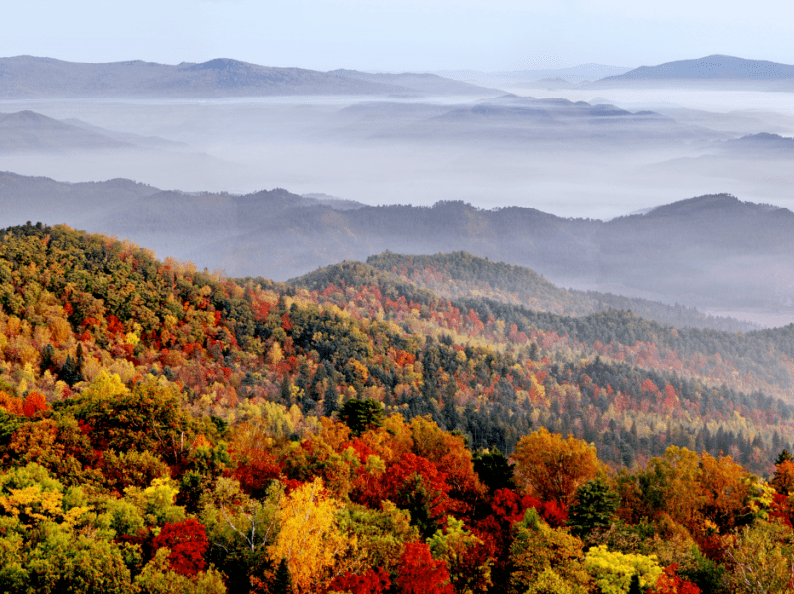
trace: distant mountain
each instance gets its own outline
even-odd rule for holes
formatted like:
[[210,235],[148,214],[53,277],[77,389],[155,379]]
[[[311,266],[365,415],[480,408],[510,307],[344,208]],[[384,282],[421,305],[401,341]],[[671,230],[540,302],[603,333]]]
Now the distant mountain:
[[474,95],[478,96],[502,94],[503,92],[496,89],[485,88],[429,73],[369,73],[352,70],[339,69],[331,72],[330,74],[336,74],[348,78],[386,85],[402,87],[408,91],[413,91],[423,95],[450,95],[469,96]]
[[587,63],[571,67],[539,69],[532,69],[490,72],[467,70],[441,71],[435,73],[441,76],[485,86],[494,85],[498,86],[503,84],[512,85],[536,81],[540,79],[550,79],[557,78],[574,83],[597,80],[609,76],[619,75],[631,70],[631,68],[593,63]]
[[732,139],[725,142],[725,148],[728,152],[741,154],[752,153],[760,153],[766,155],[771,154],[780,157],[794,158],[794,138],[781,136],[777,134],[763,133],[746,135],[736,139]]
[[551,90],[570,89],[577,88],[577,83],[570,82],[560,77],[554,77],[552,78],[545,78],[531,82],[521,83],[518,85],[522,88],[537,88]]
[[67,124],[79,127],[111,138],[118,141],[134,145],[141,148],[164,149],[184,149],[189,146],[185,143],[173,141],[155,136],[143,136],[135,134],[115,131],[102,128],[76,118],[69,118],[61,121]]
[[0,113],[0,152],[55,151],[65,149],[89,150],[104,149],[133,148],[132,144],[106,136],[100,133],[54,119],[32,111],[22,111],[14,113]]
[[6,114],[0,112],[0,154],[5,153],[87,151],[145,148],[150,149],[183,149],[186,145],[157,137],[145,137],[133,134],[116,132],[97,127],[77,119],[57,120],[36,112],[27,110],[19,112]]
[[308,203],[307,205],[325,205],[330,207],[335,210],[351,210],[366,207],[366,204],[352,200],[342,199],[322,193],[310,193],[308,194],[303,194],[302,198],[307,199]]
[[151,246],[160,254],[194,261],[211,269],[219,268],[234,276],[264,276],[277,279],[290,278],[341,260],[362,260],[385,251],[408,254],[427,254],[462,251],[534,270],[557,285],[701,307],[789,309],[794,305],[794,263],[789,254],[794,241],[794,213],[786,209],[741,201],[730,195],[701,196],[660,207],[647,212],[606,221],[562,218],[530,208],[479,209],[459,201],[439,202],[432,207],[397,205],[338,210],[280,189],[243,195],[166,192],[128,182],[105,182],[101,184],[66,184],[7,173],[0,176],[0,226],[27,221],[61,222],[130,239]]
[[[521,97],[508,94],[499,97],[451,106],[432,105],[418,102],[407,105],[375,102],[351,106],[341,111],[350,119],[357,115],[357,121],[348,125],[349,130],[355,126],[361,135],[374,139],[428,140],[434,142],[469,140],[475,138],[479,141],[500,144],[519,144],[540,147],[574,141],[580,149],[587,144],[603,146],[611,144],[624,147],[628,144],[658,146],[659,142],[700,142],[721,139],[725,136],[703,128],[679,124],[674,120],[653,111],[632,112],[609,104],[596,104],[559,98],[543,98]],[[400,125],[394,125],[398,117]]]
[[622,74],[606,77],[597,82],[615,81],[684,79],[707,80],[765,80],[790,79],[794,78],[794,65],[789,65],[760,60],[750,60],[736,57],[721,55],[711,55],[703,58],[670,62],[655,66],[643,66]]
[[[183,63],[174,66],[140,61],[108,63],[75,63],[40,57],[20,56],[0,59],[0,98],[60,97],[231,97],[297,95],[368,95],[381,96],[415,94],[420,93],[416,87],[425,75],[400,75],[400,80],[411,82],[409,86],[390,83],[387,78],[382,81],[370,80],[361,73],[349,76],[297,68],[266,67],[230,59],[217,59],[202,63]],[[455,81],[447,81],[437,77],[431,82],[425,81],[425,86],[436,89],[431,94],[443,93],[445,83],[458,92],[465,86]]]
[[130,204],[136,204],[139,199],[160,192],[157,188],[127,180],[117,179],[100,182],[68,183],[60,182],[44,177],[27,177],[0,171],[0,224],[14,224],[35,219],[45,219],[53,221],[74,222],[92,229],[99,229],[106,219],[111,217],[114,209]]

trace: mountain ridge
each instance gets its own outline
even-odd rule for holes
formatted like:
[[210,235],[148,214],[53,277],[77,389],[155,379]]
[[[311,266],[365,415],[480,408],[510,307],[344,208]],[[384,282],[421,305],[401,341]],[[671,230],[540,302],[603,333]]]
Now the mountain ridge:
[[[6,173],[0,175],[0,204],[6,222],[35,220],[79,226],[148,244],[159,253],[197,262],[210,269],[223,268],[232,276],[267,276],[281,281],[342,260],[362,260],[385,251],[407,254],[434,254],[460,251],[532,269],[557,285],[711,309],[787,309],[794,293],[794,270],[786,247],[794,244],[794,214],[788,209],[745,203],[727,194],[674,203],[642,215],[623,216],[608,221],[580,218],[564,218],[525,206],[485,210],[461,201],[441,201],[427,208],[408,205],[371,206],[339,211],[282,189],[243,195],[167,192],[143,186],[121,187],[69,184]],[[212,230],[214,240],[209,246],[197,229]]]
[[637,80],[648,79],[695,79],[704,80],[708,79],[767,80],[790,79],[794,78],[794,65],[789,65],[763,60],[753,60],[731,56],[717,54],[700,58],[668,62],[655,66],[641,66],[623,74],[605,77],[595,82]]
[[[226,58],[219,58],[200,63],[183,62],[174,66],[138,60],[106,63],[79,63],[32,56],[17,56],[0,59],[0,97],[10,98],[59,97],[91,98],[96,97],[226,97],[308,95],[369,95],[386,96],[420,92],[413,88],[327,72],[291,67],[287,68],[263,66]],[[489,90],[479,89],[458,81],[447,80],[446,84],[451,85],[460,92],[466,88],[470,94],[484,93],[491,94]]]

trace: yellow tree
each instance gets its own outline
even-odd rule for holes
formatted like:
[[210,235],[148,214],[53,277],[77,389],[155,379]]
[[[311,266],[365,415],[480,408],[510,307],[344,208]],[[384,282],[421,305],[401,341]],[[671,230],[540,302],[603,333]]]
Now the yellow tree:
[[719,483],[723,480],[720,475],[731,468],[724,463],[720,465],[713,459],[705,459],[706,467],[701,470],[701,459],[695,452],[675,446],[669,446],[663,456],[651,458],[644,472],[640,474],[639,483],[646,515],[650,517],[660,517],[666,514],[675,522],[693,531],[701,524],[703,507],[706,502],[702,480],[713,485],[715,493],[713,501],[721,500]]
[[556,593],[569,592],[573,594],[587,594],[591,580],[583,565],[584,557],[582,541],[572,535],[565,529],[553,529],[541,519],[534,508],[529,508],[522,521],[516,524],[513,543],[510,548],[510,563],[513,569],[508,590],[509,594],[523,594],[530,590],[531,586],[541,580],[545,582],[559,582]]
[[308,592],[317,591],[320,584],[330,578],[330,570],[341,556],[352,557],[351,551],[356,547],[355,539],[348,539],[339,529],[337,516],[342,507],[342,503],[327,496],[322,481],[318,476],[313,482],[304,484],[282,499],[279,505],[277,517],[280,527],[279,533],[269,551],[271,558],[277,561],[282,559],[286,561],[295,589],[299,592]]
[[570,503],[578,487],[595,477],[601,468],[595,447],[570,435],[565,440],[559,434],[552,434],[544,428],[521,438],[512,457],[515,462],[515,479],[526,492],[543,500]]

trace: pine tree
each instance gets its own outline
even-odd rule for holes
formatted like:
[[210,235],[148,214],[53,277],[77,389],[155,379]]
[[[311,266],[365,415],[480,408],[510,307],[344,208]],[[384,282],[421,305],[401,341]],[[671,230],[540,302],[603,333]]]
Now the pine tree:
[[328,384],[324,394],[323,405],[323,416],[330,417],[339,409],[338,396],[335,383],[329,378]]
[[287,562],[283,557],[279,563],[278,567],[275,574],[272,590],[273,594],[292,594],[293,590],[292,581]]
[[71,355],[67,355],[66,361],[58,372],[58,378],[66,383],[71,387],[77,383],[83,381],[83,377],[80,371],[79,365],[72,359]]

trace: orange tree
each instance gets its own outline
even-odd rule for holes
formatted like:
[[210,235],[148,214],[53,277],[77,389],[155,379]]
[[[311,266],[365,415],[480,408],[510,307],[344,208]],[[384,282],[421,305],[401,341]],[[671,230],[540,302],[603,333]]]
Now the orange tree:
[[596,476],[601,466],[594,446],[584,441],[570,436],[566,440],[559,435],[550,433],[546,428],[541,429],[521,438],[512,457],[515,462],[515,482],[530,494],[548,501],[555,501],[568,504],[580,486]]

